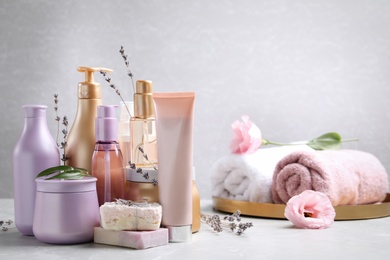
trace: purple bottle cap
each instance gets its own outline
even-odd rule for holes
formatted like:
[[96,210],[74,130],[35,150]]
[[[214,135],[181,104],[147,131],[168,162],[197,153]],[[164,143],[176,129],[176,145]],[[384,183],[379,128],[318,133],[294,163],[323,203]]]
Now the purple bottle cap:
[[46,119],[46,112],[47,106],[45,105],[23,105],[22,108],[24,112],[25,118],[32,118],[45,117]]
[[108,142],[113,141],[117,141],[118,129],[118,121],[115,114],[115,109],[119,106],[115,105],[100,105],[97,107],[97,111],[96,126],[96,141],[104,141]]

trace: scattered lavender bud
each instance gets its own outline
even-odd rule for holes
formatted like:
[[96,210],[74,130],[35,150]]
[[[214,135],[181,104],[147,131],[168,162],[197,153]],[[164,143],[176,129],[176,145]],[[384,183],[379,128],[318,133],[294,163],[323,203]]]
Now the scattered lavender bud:
[[68,121],[67,116],[64,116],[63,119],[62,123],[66,128],[68,125]]
[[237,225],[234,223],[230,223],[230,228],[232,232],[237,228]]
[[105,77],[106,75],[106,71],[101,70],[100,73],[101,74]]
[[123,46],[122,45],[119,51],[123,56],[124,50]]
[[[13,225],[13,221],[9,219],[10,220],[4,221],[5,220],[0,220],[0,226],[2,229],[2,231],[7,231],[10,229],[8,228],[13,228],[15,227],[10,227],[12,223]],[[2,226],[6,224],[8,226]]]
[[221,218],[217,215],[211,215],[203,213],[201,213],[201,220],[205,222],[207,224],[216,232],[222,232],[223,228],[225,228],[230,229],[233,233],[235,230],[237,235],[242,235],[245,230],[253,226],[254,225],[250,222],[246,223],[238,223],[241,221],[240,212],[241,211],[237,211],[232,214],[233,215],[224,216],[222,222]]
[[131,169],[136,169],[136,167],[134,163],[131,163],[130,159],[128,162],[128,163]]

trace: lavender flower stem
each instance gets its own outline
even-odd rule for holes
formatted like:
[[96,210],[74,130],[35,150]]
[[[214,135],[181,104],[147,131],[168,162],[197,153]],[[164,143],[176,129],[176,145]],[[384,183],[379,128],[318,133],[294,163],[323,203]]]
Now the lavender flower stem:
[[132,116],[128,107],[126,103],[120,94],[119,96],[123,103],[130,117],[132,117]]

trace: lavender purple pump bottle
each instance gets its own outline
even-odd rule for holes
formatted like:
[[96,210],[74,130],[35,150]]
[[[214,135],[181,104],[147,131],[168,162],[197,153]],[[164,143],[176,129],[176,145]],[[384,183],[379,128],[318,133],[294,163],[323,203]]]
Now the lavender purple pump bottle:
[[35,199],[36,187],[35,178],[39,173],[47,168],[60,165],[60,151],[48,128],[46,118],[46,112],[47,106],[43,105],[26,105],[22,106],[24,113],[24,127],[21,135],[15,146],[13,153],[14,202],[15,212],[15,225],[20,232],[25,235],[33,235],[33,223]]
[[96,127],[95,125],[96,133],[96,142],[94,151],[92,158],[91,175],[97,178],[97,191],[99,206],[103,205],[106,202],[110,202],[116,199],[124,198],[125,180],[122,154],[119,145],[117,141],[118,137],[118,122],[115,113],[116,106],[110,106],[100,105],[97,109]]

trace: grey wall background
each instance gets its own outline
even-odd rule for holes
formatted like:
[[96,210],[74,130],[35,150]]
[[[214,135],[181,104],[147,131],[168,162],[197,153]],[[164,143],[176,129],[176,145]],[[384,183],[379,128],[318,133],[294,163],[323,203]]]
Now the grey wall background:
[[[155,91],[196,91],[194,160],[201,198],[211,198],[211,190],[209,170],[214,161],[228,153],[231,136],[230,124],[245,113],[261,128],[265,137],[271,140],[288,142],[311,139],[329,131],[338,131],[344,138],[357,137],[361,140],[356,143],[348,143],[343,147],[367,151],[377,156],[390,172],[390,86],[390,1],[373,0],[263,1],[259,0],[185,1],[134,1],[52,1],[0,0],[0,84],[1,88],[0,117],[0,198],[13,196],[12,181],[12,151],[23,127],[22,105],[30,102],[49,105],[47,116],[50,130],[55,135],[55,126],[52,95],[58,92],[60,100],[60,113],[67,115],[72,123],[77,107],[77,83],[84,78],[75,70],[79,66],[100,66],[115,69],[111,77],[127,100],[132,98],[131,84],[118,51],[121,45],[125,47],[136,79],[149,79],[153,81]],[[119,104],[118,97],[97,74],[96,79],[102,83],[104,104]]]

